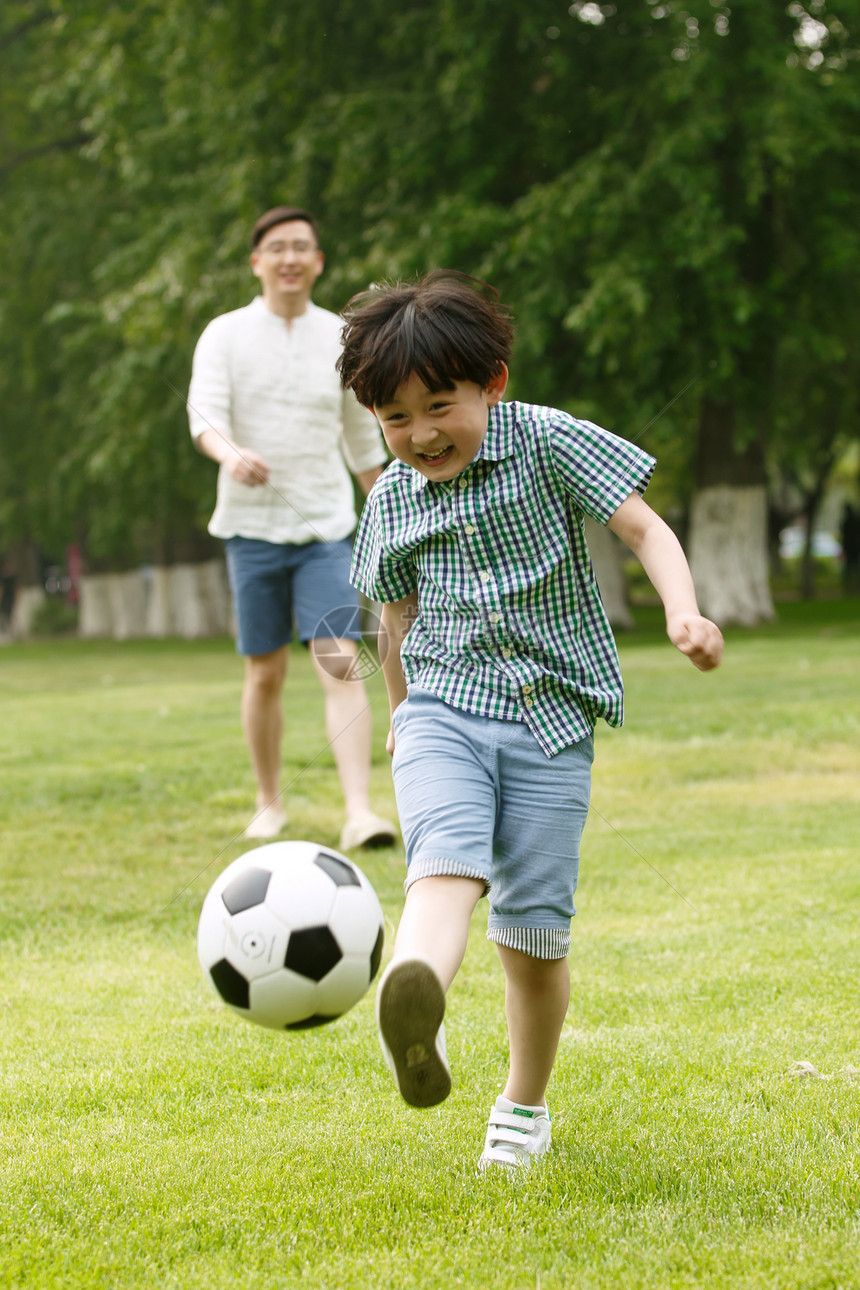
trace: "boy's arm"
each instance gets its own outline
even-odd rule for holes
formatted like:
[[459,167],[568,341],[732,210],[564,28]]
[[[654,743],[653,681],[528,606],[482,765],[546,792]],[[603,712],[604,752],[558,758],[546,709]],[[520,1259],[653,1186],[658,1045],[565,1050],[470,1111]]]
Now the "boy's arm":
[[723,650],[723,637],[718,627],[699,612],[692,578],[683,549],[672,531],[648,505],[638,493],[634,491],[618,508],[608,522],[608,527],[622,539],[638,558],[664,605],[667,633],[672,643],[703,672],[719,666]]
[[[417,614],[418,595],[417,591],[399,601],[382,605],[381,626],[379,636],[379,648],[381,664],[388,694],[391,715],[408,694],[401,662],[401,646]],[[394,750],[394,734],[390,728],[386,743],[386,749],[391,756]]]

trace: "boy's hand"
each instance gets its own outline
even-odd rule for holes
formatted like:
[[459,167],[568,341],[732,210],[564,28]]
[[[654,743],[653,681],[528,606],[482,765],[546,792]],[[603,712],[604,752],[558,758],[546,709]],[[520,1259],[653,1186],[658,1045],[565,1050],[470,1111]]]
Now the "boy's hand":
[[395,745],[395,740],[393,728],[390,728],[387,736],[385,748],[389,756],[393,756]]
[[667,618],[667,634],[672,642],[699,670],[708,671],[717,667],[721,661],[724,645],[723,636],[716,624],[700,615],[690,615]]

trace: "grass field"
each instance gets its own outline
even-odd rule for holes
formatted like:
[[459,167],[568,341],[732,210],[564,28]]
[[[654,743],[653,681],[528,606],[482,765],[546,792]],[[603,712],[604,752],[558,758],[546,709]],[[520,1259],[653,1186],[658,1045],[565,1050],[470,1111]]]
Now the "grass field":
[[[501,977],[478,910],[467,961],[450,995],[448,1029],[455,1091],[441,1108],[415,1113],[398,1100],[377,1052],[371,991],[352,1013],[324,1030],[283,1036],[242,1023],[211,995],[196,962],[194,937],[201,900],[214,876],[239,853],[253,792],[238,725],[239,666],[228,642],[107,644],[70,641],[8,647],[0,653],[0,762],[2,769],[0,880],[0,1286],[324,1290],[467,1286],[502,1290],[707,1287],[830,1290],[860,1287],[860,1020],[857,934],[860,893],[860,601],[784,607],[779,626],[730,634],[724,668],[702,677],[663,641],[651,614],[620,646],[629,694],[626,729],[600,732],[572,955],[573,998],[550,1093],[556,1144],[550,1159],[519,1182],[475,1173],[487,1113],[506,1071]],[[308,660],[297,654],[288,692],[287,781],[292,834],[336,845],[341,818]],[[397,848],[359,859],[378,891],[392,932],[401,903],[402,853]],[[381,677],[369,683],[377,718],[375,805],[392,810]]]

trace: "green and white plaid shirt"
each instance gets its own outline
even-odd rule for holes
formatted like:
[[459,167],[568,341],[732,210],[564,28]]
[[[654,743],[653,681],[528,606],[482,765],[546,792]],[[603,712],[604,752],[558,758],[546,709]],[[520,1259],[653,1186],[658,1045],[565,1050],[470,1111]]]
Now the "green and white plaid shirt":
[[605,524],[634,489],[644,493],[656,461],[641,449],[597,426],[555,409],[512,402],[491,408],[487,436],[472,463],[457,478],[436,484],[400,461],[391,462],[373,488],[362,513],[353,555],[352,582],[371,599],[390,604],[418,590],[418,616],[401,647],[406,684],[432,693],[451,706],[488,717],[527,723],[548,757],[589,735],[600,716],[614,727],[623,721],[623,688],[615,643],[598,590],[584,536],[584,515]]

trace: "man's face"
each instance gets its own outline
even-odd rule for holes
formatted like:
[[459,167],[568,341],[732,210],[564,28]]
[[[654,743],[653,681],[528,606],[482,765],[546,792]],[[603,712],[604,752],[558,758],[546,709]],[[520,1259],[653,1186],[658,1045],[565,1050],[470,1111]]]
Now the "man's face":
[[507,383],[507,368],[503,366],[503,372],[484,389],[473,382],[459,381],[450,389],[432,393],[414,373],[397,390],[392,400],[373,409],[382,429],[385,440],[393,455],[431,480],[438,482],[452,479],[466,469],[477,453],[487,433],[489,409],[500,401]]
[[251,255],[252,270],[262,283],[264,298],[271,302],[286,301],[309,301],[313,286],[323,269],[324,257],[316,242],[312,228],[304,220],[292,220],[275,225],[268,229]]

